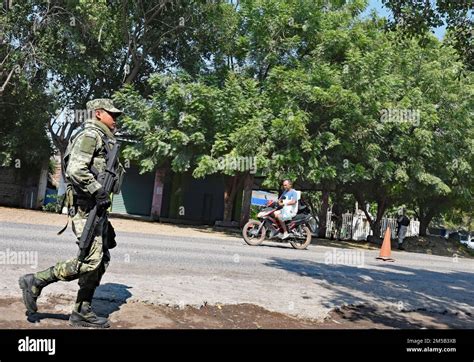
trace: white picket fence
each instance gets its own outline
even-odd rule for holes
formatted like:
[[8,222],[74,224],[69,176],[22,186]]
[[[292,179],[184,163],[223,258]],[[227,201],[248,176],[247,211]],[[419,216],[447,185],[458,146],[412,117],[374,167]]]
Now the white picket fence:
[[[389,226],[390,226],[391,233],[391,237],[394,238],[396,237],[396,233],[397,223],[396,218],[383,218],[381,221],[381,236],[383,236],[384,235],[388,225]],[[415,236],[419,234],[419,232],[420,222],[416,220],[410,220],[410,223],[407,230],[406,237]]]
[[[364,214],[360,213],[355,214],[349,213],[344,213],[342,216],[342,220],[340,234],[340,238],[344,240],[366,240],[368,235],[372,234],[369,222],[366,219]],[[397,223],[396,218],[385,218],[387,217],[381,219],[381,225],[380,236],[383,236],[388,226],[390,226],[392,238],[396,238],[396,233]],[[408,237],[418,235],[420,223],[416,220],[410,220],[406,236]],[[330,238],[333,232],[334,222],[331,218],[333,212],[329,211],[327,212],[326,227],[326,237]]]

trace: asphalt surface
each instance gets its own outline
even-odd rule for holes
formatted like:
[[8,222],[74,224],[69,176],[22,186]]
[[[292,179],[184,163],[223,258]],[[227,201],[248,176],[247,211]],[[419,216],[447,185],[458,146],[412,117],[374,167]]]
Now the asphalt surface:
[[[466,321],[473,329],[474,297],[474,260],[454,256],[448,257],[393,251],[394,262],[383,262],[375,259],[378,254],[377,250],[339,249],[313,244],[306,250],[293,250],[289,244],[269,243],[256,247],[248,246],[239,237],[225,236],[217,238],[187,237],[170,234],[143,234],[138,229],[136,233],[118,232],[118,247],[111,251],[112,261],[95,296],[98,300],[109,300],[121,304],[143,302],[157,305],[186,306],[252,304],[274,312],[322,321],[334,308],[346,306],[371,306],[403,320],[403,311],[424,311],[441,315],[452,314]],[[71,229],[57,237],[58,226],[28,224],[26,219],[24,223],[0,222],[0,298],[17,298],[21,296],[17,281],[20,275],[41,270],[75,255],[77,248]],[[45,288],[41,298],[72,300],[77,290],[77,282],[59,282]]]

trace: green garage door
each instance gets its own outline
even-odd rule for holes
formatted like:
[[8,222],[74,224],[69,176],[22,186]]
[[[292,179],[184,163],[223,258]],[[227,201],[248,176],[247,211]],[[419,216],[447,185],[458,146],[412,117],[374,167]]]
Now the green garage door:
[[120,194],[114,195],[111,212],[116,213],[150,216],[152,203],[155,174],[153,173],[148,173],[140,175],[137,167],[132,166],[126,170]]

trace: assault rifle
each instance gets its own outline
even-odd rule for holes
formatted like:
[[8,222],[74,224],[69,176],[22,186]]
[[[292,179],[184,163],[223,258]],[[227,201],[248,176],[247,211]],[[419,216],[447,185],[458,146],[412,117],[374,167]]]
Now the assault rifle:
[[[95,231],[104,214],[105,216],[106,209],[99,209],[96,204],[90,211],[79,241],[79,248],[80,250],[78,258],[81,262],[86,257],[90,248],[92,242],[95,236]],[[121,145],[117,140],[108,155],[107,163],[105,171],[98,174],[97,180],[102,186],[105,191],[109,194],[112,192],[116,176],[116,165],[118,161],[118,156]]]

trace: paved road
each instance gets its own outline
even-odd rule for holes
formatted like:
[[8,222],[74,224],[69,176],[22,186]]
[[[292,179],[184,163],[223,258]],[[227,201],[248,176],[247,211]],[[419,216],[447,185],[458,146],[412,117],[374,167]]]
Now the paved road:
[[[119,246],[112,251],[112,263],[103,280],[103,284],[97,292],[95,297],[129,302],[138,301],[182,306],[187,305],[253,303],[272,311],[322,320],[332,308],[350,304],[366,304],[395,313],[406,310],[421,310],[444,313],[458,313],[461,317],[471,319],[474,312],[474,263],[472,259],[453,258],[393,251],[394,263],[376,261],[377,250],[341,249],[312,245],[305,251],[295,250],[284,244],[269,243],[258,247],[249,247],[238,237],[206,238],[143,234],[138,229],[136,233],[120,232],[118,236]],[[57,237],[57,226],[35,225],[24,223],[0,222],[0,295],[6,297],[21,296],[16,282],[21,274],[46,268],[58,260],[69,258],[77,252],[71,230]],[[77,282],[60,282],[46,288],[42,295],[51,297],[74,296],[77,289]],[[20,252],[34,252],[26,262],[34,265],[20,265],[13,259],[20,256]]]

